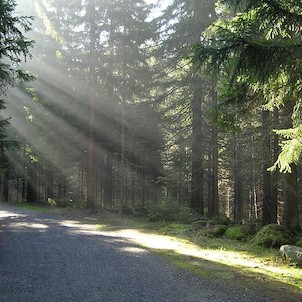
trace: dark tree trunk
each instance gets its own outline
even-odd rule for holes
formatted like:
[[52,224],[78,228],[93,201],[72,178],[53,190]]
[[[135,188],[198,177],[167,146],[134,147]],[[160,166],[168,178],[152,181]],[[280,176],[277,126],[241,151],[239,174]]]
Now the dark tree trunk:
[[[208,214],[209,217],[214,217],[219,215],[219,203],[218,182],[218,160],[219,156],[218,151],[219,153],[218,146],[218,130],[217,128],[214,124],[212,127],[212,163],[211,161],[212,166],[211,171],[212,169],[210,183],[211,184],[210,193],[209,207]],[[217,96],[213,86],[212,90],[212,94],[213,104],[216,105],[217,103]]]
[[21,199],[23,203],[24,202],[26,201],[26,180],[24,176],[22,178],[22,195]]
[[8,202],[9,200],[9,173],[7,170],[4,172],[3,181],[3,201]]
[[285,200],[283,212],[283,225],[287,227],[291,231],[295,232],[299,230],[299,214],[298,209],[297,186],[297,167],[294,163],[291,166],[292,173],[286,173],[285,177],[284,188],[284,198]]
[[201,109],[202,99],[202,89],[199,77],[196,77],[195,82],[194,94],[192,101],[192,152],[192,167],[191,192],[190,207],[194,210],[202,215],[204,214],[204,199],[203,195],[204,177],[203,165],[202,128],[203,125],[202,120],[202,113]]
[[146,207],[146,174],[144,170],[142,172],[142,200],[141,207],[144,208]]
[[38,202],[37,183],[37,177],[36,172],[34,169],[34,167],[28,167],[27,181],[26,190],[26,202],[30,203],[37,202]]
[[[293,232],[299,231],[299,213],[298,211],[299,207],[298,203],[297,176],[297,164],[291,164],[291,173],[286,173],[284,179],[284,198],[283,221],[283,225]],[[293,112],[294,106],[294,102],[288,102],[285,107],[285,121],[286,119],[285,125],[287,128],[291,128],[293,126],[291,117]]]
[[46,173],[46,200],[48,200],[48,198],[53,199],[54,197],[54,177],[53,172],[49,170],[49,167]]
[[112,154],[109,150],[107,153],[106,160],[105,168],[104,183],[104,190],[103,188],[104,196],[104,203],[105,207],[110,208],[114,207],[113,206],[113,164],[112,157],[111,159]]
[[[278,220],[278,173],[279,172],[276,171],[272,172],[272,194],[271,192],[272,207],[274,214],[273,214],[276,219],[276,223]],[[276,162],[278,158],[278,155],[280,151],[279,144],[278,136],[275,134],[273,134],[273,139],[272,143],[273,151],[273,162]],[[279,125],[279,116],[277,108],[275,108],[273,115],[274,129],[275,125]]]
[[234,193],[234,204],[233,208],[234,214],[234,220],[237,224],[242,222],[243,208],[242,194],[243,188],[242,178],[241,171],[242,167],[241,166],[241,154],[239,148],[237,139],[235,133],[234,142]]
[[137,188],[136,183],[137,169],[135,169],[134,166],[131,174],[131,197],[132,209],[134,209],[136,205],[136,194]]
[[272,195],[272,173],[266,170],[272,165],[271,143],[270,136],[271,138],[270,115],[270,111],[262,111],[262,137],[263,141],[262,148],[262,152],[264,159],[262,168],[263,178],[263,212],[262,225],[266,225],[272,223],[277,223],[277,205],[274,203]]

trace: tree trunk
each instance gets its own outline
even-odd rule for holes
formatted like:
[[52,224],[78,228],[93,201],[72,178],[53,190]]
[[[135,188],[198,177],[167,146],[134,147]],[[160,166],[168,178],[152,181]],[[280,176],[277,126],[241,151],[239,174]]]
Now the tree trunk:
[[146,207],[146,199],[145,201],[146,195],[146,183],[145,179],[146,179],[145,171],[143,169],[142,172],[142,200],[141,207],[144,208]]
[[22,177],[22,191],[21,195],[22,194],[21,198],[22,202],[25,202],[26,200],[26,179],[24,174]]
[[9,200],[9,171],[7,170],[5,170],[3,177],[3,201],[8,202]]
[[[278,222],[278,173],[279,172],[276,171],[272,172],[272,191],[271,195],[272,205],[273,211],[275,212],[276,222]],[[276,162],[278,158],[278,155],[280,151],[279,144],[278,136],[274,133],[273,136],[273,142],[272,140],[273,148],[273,162]],[[273,125],[279,125],[279,115],[278,110],[276,107],[273,114]]]
[[284,200],[285,198],[283,213],[283,225],[287,227],[291,231],[295,232],[299,230],[299,214],[298,209],[297,186],[297,166],[294,164],[291,165],[292,172],[290,173],[286,173],[285,177],[284,192]]
[[271,137],[270,116],[270,111],[262,111],[262,137],[263,141],[262,146],[262,152],[264,159],[262,168],[263,180],[263,213],[262,224],[263,226],[268,224],[277,222],[277,204],[274,203],[272,197],[272,177],[271,172],[266,171],[272,164],[271,146],[271,142],[270,137]]
[[[219,203],[218,182],[218,161],[219,157],[218,150],[218,130],[215,124],[212,127],[212,151],[211,149],[212,156],[211,169],[210,182],[211,186],[210,191],[210,196],[209,209],[208,216],[210,217],[214,217],[219,215]],[[212,89],[212,96],[213,104],[216,105],[217,103],[217,96],[214,87]]]
[[95,0],[89,0],[90,34],[90,46],[89,79],[90,116],[89,121],[88,146],[88,158],[86,186],[87,186],[87,208],[92,209],[95,207],[95,182],[96,184],[95,175],[96,158],[95,149],[95,115],[97,82],[96,67],[96,19]]
[[202,142],[203,144],[202,135],[202,114],[201,110],[202,98],[202,89],[200,81],[200,77],[196,76],[195,81],[194,93],[192,101],[192,141],[192,167],[191,192],[190,207],[194,210],[204,216],[204,202],[203,191],[204,183],[203,160],[203,151]]
[[104,190],[103,188],[104,196],[104,204],[106,208],[112,208],[113,206],[113,162],[111,157],[113,152],[107,151],[106,162],[105,166],[104,185]]
[[241,155],[238,146],[238,142],[235,133],[234,138],[234,189],[234,204],[233,208],[234,216],[234,220],[237,224],[242,222],[243,209],[242,192],[243,187],[242,186],[241,165]]
[[[299,212],[297,188],[297,164],[291,164],[291,173],[286,173],[284,179],[284,198],[283,221],[283,225],[293,232],[299,231]],[[286,128],[292,128],[293,125],[291,117],[293,112],[294,106],[294,102],[287,102],[285,109]]]
[[31,203],[36,202],[38,201],[37,186],[37,177],[36,172],[34,167],[30,166],[27,169],[27,177],[26,196],[26,202]]
[[54,177],[53,172],[49,170],[49,167],[45,167],[47,168],[46,175],[46,200],[48,200],[48,198],[53,199],[54,197]]

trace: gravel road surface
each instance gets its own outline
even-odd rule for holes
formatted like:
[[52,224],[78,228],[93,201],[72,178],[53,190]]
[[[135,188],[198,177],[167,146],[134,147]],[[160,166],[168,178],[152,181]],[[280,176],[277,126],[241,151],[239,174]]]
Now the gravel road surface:
[[54,215],[30,211],[10,206],[0,203],[0,301],[7,302],[52,302],[56,301],[61,302],[69,301],[74,302],[137,302],[173,302],[191,301],[198,302],[270,302],[275,300],[263,297],[260,293],[227,287],[215,281],[203,280],[169,264],[166,260],[139,246],[127,240],[116,237],[105,236],[95,230],[81,232],[80,224],[70,224],[62,218]]

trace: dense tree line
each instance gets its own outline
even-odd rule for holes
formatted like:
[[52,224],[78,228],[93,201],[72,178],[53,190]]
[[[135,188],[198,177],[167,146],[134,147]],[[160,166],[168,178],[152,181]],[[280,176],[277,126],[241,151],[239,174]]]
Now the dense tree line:
[[3,200],[51,203],[105,208],[137,213],[159,203],[175,207],[187,206],[197,213],[211,217],[226,215],[236,222],[259,219],[265,224],[279,222],[296,231],[299,227],[299,161],[301,150],[300,111],[300,51],[302,6],[282,1],[219,1],[215,9],[215,0],[174,0],[164,7],[160,15],[154,7],[142,0],[106,1],[102,0],[72,1],[37,1],[21,0],[17,3],[25,15],[34,16],[31,32],[26,34],[37,44],[32,52],[33,58],[24,67],[37,77],[35,81],[13,88],[7,95],[9,105],[3,114],[13,119],[6,132],[14,140],[19,142],[19,148],[3,153],[1,183]]

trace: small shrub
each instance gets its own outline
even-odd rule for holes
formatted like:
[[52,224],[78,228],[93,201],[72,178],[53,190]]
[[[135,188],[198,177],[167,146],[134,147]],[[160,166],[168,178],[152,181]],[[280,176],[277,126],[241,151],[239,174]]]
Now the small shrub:
[[189,207],[183,206],[178,209],[178,213],[176,213],[177,222],[178,221],[184,223],[190,223],[194,220],[194,216],[191,209]]
[[136,206],[138,207],[135,207],[133,212],[133,216],[138,217],[144,217],[148,216],[148,211],[146,207],[140,206]]
[[207,221],[209,220],[196,220],[198,221],[194,221],[192,224],[192,228],[194,231],[198,231],[198,230],[202,229],[207,226],[209,222]]
[[214,238],[222,237],[225,233],[227,229],[227,226],[225,225],[214,225],[214,226],[208,229],[206,229],[203,231],[203,235],[210,237],[216,237]]
[[295,245],[302,248],[302,238],[300,240],[299,239]]
[[269,224],[260,229],[260,230],[256,235],[254,239],[254,243],[258,245],[270,248],[280,248],[280,246],[293,243],[293,235],[283,226],[275,224]]
[[59,207],[64,208],[69,206],[70,204],[70,202],[64,199],[60,199],[56,200],[49,198],[48,197],[46,204],[52,207]]
[[148,220],[151,222],[162,222],[160,221],[167,222],[176,221],[176,211],[174,207],[165,205],[163,204],[156,204],[152,206],[151,206],[149,210],[148,216]]
[[260,228],[257,225],[254,221],[249,221],[247,222],[242,226],[246,229],[246,230],[249,235],[256,235]]
[[169,222],[176,221],[184,223],[188,223],[192,222],[194,218],[191,209],[185,206],[179,207],[171,205],[159,204],[154,204],[156,205],[151,206],[148,212],[148,220],[151,222]]
[[130,207],[126,205],[125,204],[122,208],[122,214],[125,215],[129,215],[129,216],[133,214],[133,209]]
[[218,225],[226,225],[226,226],[230,225],[231,221],[227,216],[218,216],[220,217],[215,217],[213,220],[213,224]]
[[228,227],[225,233],[225,237],[229,238],[230,239],[234,239],[239,241],[243,241],[247,240],[248,236],[249,235],[247,230],[245,226],[243,225],[236,225]]

